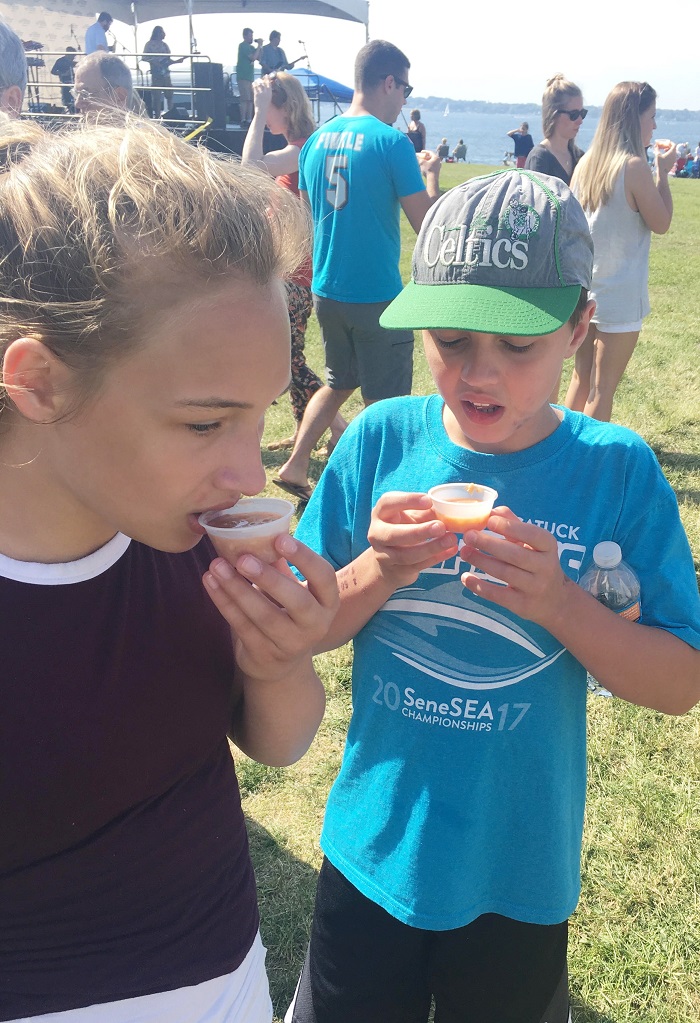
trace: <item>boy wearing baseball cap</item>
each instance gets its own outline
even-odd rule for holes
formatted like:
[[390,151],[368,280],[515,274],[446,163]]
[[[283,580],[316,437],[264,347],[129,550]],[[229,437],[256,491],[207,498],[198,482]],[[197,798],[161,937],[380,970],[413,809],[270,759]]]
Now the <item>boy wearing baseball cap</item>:
[[[577,904],[585,789],[586,671],[621,698],[677,715],[700,700],[700,605],[691,556],[674,495],[649,447],[631,431],[550,405],[548,397],[563,365],[585,337],[594,304],[587,300],[593,249],[582,209],[562,181],[525,171],[510,170],[470,181],[447,192],[427,215],[416,244],[411,281],[382,317],[385,326],[420,330],[437,395],[393,399],[371,406],[345,431],[295,534],[335,565],[342,603],[323,649],[354,639],[353,713],[341,770],[330,794],[321,841],[324,854],[308,955],[288,1023],[426,1023],[433,997],[439,1023],[565,1023],[569,1016],[566,962],[567,920]],[[641,619],[634,623],[612,612],[576,585],[598,541],[615,540],[641,579]],[[455,535],[436,519],[427,491],[438,484],[468,482],[497,489],[500,498],[485,530]]]

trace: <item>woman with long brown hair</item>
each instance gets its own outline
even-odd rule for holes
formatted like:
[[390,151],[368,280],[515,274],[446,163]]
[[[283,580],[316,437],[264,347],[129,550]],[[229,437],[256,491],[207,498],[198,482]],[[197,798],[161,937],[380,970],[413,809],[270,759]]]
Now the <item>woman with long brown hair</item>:
[[644,317],[649,313],[648,270],[651,233],[664,234],[671,224],[673,205],[667,178],[675,160],[675,147],[670,143],[657,143],[655,150],[655,179],[645,156],[655,128],[656,93],[648,83],[625,81],[616,85],[607,98],[591,147],[577,168],[571,187],[584,208],[594,241],[594,264],[591,296],[598,304],[586,339],[576,354],[574,371],[566,399],[567,407],[606,421],[611,418],[614,395],[637,342]]

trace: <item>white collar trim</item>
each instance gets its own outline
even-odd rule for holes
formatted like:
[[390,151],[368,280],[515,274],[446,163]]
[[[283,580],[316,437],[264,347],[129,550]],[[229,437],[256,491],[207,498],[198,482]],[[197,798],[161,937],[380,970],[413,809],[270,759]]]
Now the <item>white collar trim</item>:
[[97,577],[115,564],[127,550],[131,542],[130,538],[118,532],[107,544],[85,557],[69,563],[39,563],[18,561],[0,554],[0,576],[14,581],[39,585],[64,585],[78,583]]

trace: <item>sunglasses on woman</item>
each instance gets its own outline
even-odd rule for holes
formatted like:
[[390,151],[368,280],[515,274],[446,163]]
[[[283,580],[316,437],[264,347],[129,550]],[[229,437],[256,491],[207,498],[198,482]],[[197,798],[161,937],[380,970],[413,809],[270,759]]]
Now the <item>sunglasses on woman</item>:
[[268,76],[272,89],[271,101],[272,105],[279,109],[283,107],[287,100],[287,92],[277,79],[277,72],[271,72]]
[[566,114],[572,122],[576,121],[579,117],[583,121],[586,117],[588,112],[588,108],[580,108],[582,109],[560,110],[557,111],[558,114]]

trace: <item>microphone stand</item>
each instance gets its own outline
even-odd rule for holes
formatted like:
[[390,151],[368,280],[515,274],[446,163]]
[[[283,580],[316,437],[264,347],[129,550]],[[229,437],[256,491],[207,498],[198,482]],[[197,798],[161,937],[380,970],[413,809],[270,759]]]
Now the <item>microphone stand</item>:
[[310,70],[311,66],[309,56],[307,51],[305,42],[302,40],[298,40],[299,45],[303,46],[303,58],[305,59],[307,68]]
[[112,31],[110,29],[109,34],[113,42],[112,48],[112,52],[116,52],[116,47],[119,46],[123,54],[129,52],[127,47],[119,41]]
[[[304,59],[306,63],[306,68],[309,73],[306,84],[308,89],[312,88],[311,65],[306,45],[304,40],[298,39],[299,45],[303,47],[303,56],[299,60]],[[320,125],[321,111],[321,91],[319,87],[318,77],[316,76],[315,88],[316,102],[316,122]]]

